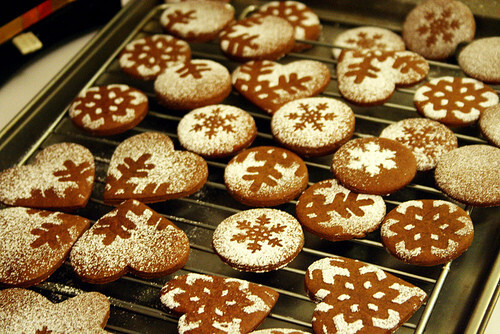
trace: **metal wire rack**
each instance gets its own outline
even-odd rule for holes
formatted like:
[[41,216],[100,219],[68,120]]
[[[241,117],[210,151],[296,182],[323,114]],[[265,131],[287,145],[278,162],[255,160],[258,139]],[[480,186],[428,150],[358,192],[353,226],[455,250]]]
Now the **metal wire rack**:
[[[468,322],[462,317],[474,308],[474,301],[482,291],[480,285],[490,277],[489,272],[498,252],[494,241],[499,229],[491,231],[486,221],[494,219],[495,211],[479,212],[477,219],[481,221],[475,238],[480,238],[481,247],[476,242],[462,258],[442,266],[424,268],[404,264],[390,256],[382,247],[378,230],[364,238],[333,243],[307,233],[304,249],[290,265],[277,271],[263,274],[242,273],[234,270],[219,260],[211,248],[212,233],[219,222],[230,215],[248,208],[232,199],[226,191],[223,178],[224,169],[228,159],[208,160],[209,178],[202,190],[189,197],[149,205],[185,231],[191,242],[191,253],[187,265],[175,274],[152,280],[146,280],[127,275],[114,282],[102,285],[85,284],[78,280],[67,262],[46,281],[32,288],[54,300],[61,300],[85,291],[98,291],[107,295],[112,305],[111,315],[106,329],[118,333],[176,333],[177,318],[167,313],[159,301],[159,292],[164,283],[176,275],[188,272],[213,274],[244,279],[271,287],[280,293],[279,301],[261,327],[286,327],[311,331],[311,319],[315,304],[309,300],[302,286],[306,268],[314,261],[334,254],[358,259],[375,265],[422,288],[430,296],[424,305],[397,333],[414,333],[459,332]],[[95,221],[112,209],[101,201],[107,169],[113,151],[120,142],[133,135],[148,131],[160,131],[169,135],[180,150],[176,132],[177,124],[184,113],[165,109],[156,103],[152,83],[133,79],[122,72],[116,59],[122,48],[133,39],[164,32],[157,21],[164,5],[150,6],[146,15],[139,20],[133,21],[135,25],[116,45],[99,68],[83,86],[70,82],[77,90],[96,85],[123,83],[140,89],[149,96],[150,112],[140,125],[126,133],[109,137],[91,136],[75,128],[67,114],[68,100],[55,113],[42,135],[28,140],[32,143],[31,149],[24,153],[18,164],[29,163],[38,151],[54,143],[68,141],[82,144],[91,150],[96,160],[96,182],[89,205],[75,213]],[[397,89],[393,97],[382,106],[362,107],[352,105],[356,119],[355,137],[377,136],[384,127],[399,120],[417,116],[412,100],[416,87]],[[284,63],[299,59],[310,59],[323,62],[331,68],[332,80],[322,96],[342,99],[336,84],[335,61],[331,56],[332,37],[339,32],[360,24],[330,15],[319,15],[324,27],[320,41],[305,41],[314,47],[301,53],[291,53],[280,61]],[[431,171],[418,174],[412,184],[385,198],[388,211],[400,203],[412,199],[447,199],[435,186]],[[271,117],[233,91],[224,103],[238,106],[248,111],[256,121],[259,132],[253,146],[274,145],[269,123]],[[208,58],[222,63],[231,71],[240,64],[229,61],[220,51],[218,42],[191,45],[194,58]],[[331,156],[306,159],[311,184],[332,177],[330,170]],[[464,76],[458,65],[430,61],[431,68],[429,78],[447,75]],[[472,127],[456,131],[460,146],[485,142],[479,135],[477,128]],[[478,256],[491,246],[495,252],[479,269],[471,270],[471,265],[476,265]],[[294,215],[296,201],[292,201],[277,207]],[[449,324],[443,324],[442,316],[449,320]],[[398,30],[395,26],[387,23],[386,27]],[[449,306],[444,304],[445,298],[450,302]],[[492,295],[492,291],[488,291],[486,298]],[[472,208],[466,208],[473,215]],[[237,5],[246,1],[237,1]]]

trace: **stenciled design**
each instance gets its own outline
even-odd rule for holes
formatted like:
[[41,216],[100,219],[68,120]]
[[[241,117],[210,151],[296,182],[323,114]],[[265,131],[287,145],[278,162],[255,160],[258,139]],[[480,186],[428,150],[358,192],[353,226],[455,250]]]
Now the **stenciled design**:
[[263,23],[263,17],[252,16],[231,25],[222,32],[220,37],[222,49],[231,54],[244,55],[250,50],[257,50],[261,47],[254,41],[259,38],[261,35],[259,28]]
[[358,48],[367,49],[375,49],[373,48],[382,49],[386,49],[386,43],[384,42],[382,34],[378,33],[372,34],[374,35],[370,35],[365,31],[361,31],[356,34],[355,38],[348,38],[345,42]]
[[184,11],[180,9],[177,9],[172,12],[167,14],[164,21],[166,24],[164,25],[164,29],[168,31],[172,30],[173,27],[178,24],[189,24],[189,23],[197,18],[195,10],[190,10]]
[[440,37],[445,42],[449,43],[453,42],[454,32],[460,28],[460,21],[452,16],[452,11],[450,7],[443,10],[435,12],[433,11],[425,11],[424,16],[425,20],[421,20],[422,24],[419,25],[416,31],[427,38],[425,39],[427,47],[430,47],[436,44]]
[[[320,201],[314,201],[310,202],[310,205],[306,205],[304,209],[304,213],[309,216],[320,222],[329,220],[332,213],[335,212],[343,218],[347,219],[354,216],[359,217],[365,217],[365,212],[362,207],[373,205],[374,201],[368,198],[360,199],[360,194],[349,191],[347,195],[342,192],[336,193],[332,201],[327,200],[326,194],[321,190],[325,188],[320,188],[314,192],[315,198],[320,198]],[[327,191],[330,188],[326,188]]]
[[228,112],[223,116],[220,114],[224,113],[220,107],[215,107],[215,108],[206,113],[202,112],[194,115],[194,118],[200,122],[193,125],[190,131],[198,132],[203,131],[206,136],[210,139],[215,136],[220,132],[233,133],[234,131],[233,127],[233,123],[237,121],[239,117],[233,114]]
[[52,250],[60,249],[66,245],[70,245],[74,242],[74,238],[71,231],[77,224],[77,220],[73,222],[53,223],[47,222],[42,224],[41,227],[33,229],[30,233],[34,235],[39,237],[29,245],[33,248],[38,248],[45,244],[47,244]]
[[328,103],[320,103],[314,106],[310,106],[310,104],[302,103],[298,105],[299,111],[297,112],[291,112],[284,116],[287,118],[296,121],[294,125],[294,130],[302,130],[309,126],[318,131],[323,131],[324,121],[332,120],[337,116],[331,112],[322,112],[328,109]]
[[275,224],[264,214],[259,216],[255,222],[245,220],[237,222],[237,228],[240,232],[232,236],[231,241],[235,241],[239,243],[247,243],[247,249],[252,251],[252,253],[262,250],[262,244],[268,243],[267,244],[273,247],[282,247],[282,240],[278,237],[272,235],[275,235],[284,232],[286,228],[281,224]]
[[381,173],[384,169],[387,170],[396,168],[397,166],[395,158],[396,156],[396,152],[387,148],[383,148],[377,143],[373,142],[369,142],[359,147],[355,147],[348,150],[349,157],[347,167],[351,169],[360,170],[368,174],[372,177]]
[[202,72],[211,71],[211,69],[210,65],[204,62],[198,61],[194,61],[190,62],[186,62],[175,72],[178,73],[180,78],[185,78],[191,76],[195,79],[199,79],[203,78],[203,76]]

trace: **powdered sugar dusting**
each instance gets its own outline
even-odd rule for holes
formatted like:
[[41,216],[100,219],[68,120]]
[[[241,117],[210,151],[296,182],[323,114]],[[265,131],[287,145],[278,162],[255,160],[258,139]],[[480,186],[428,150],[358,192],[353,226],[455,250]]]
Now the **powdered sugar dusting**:
[[479,125],[484,136],[492,143],[498,147],[500,147],[500,104],[498,104],[488,108],[484,110],[479,121]]
[[458,62],[460,66],[464,71],[468,75],[482,81],[493,83],[500,83],[500,37],[493,37],[481,38],[472,42],[461,51],[458,57]]

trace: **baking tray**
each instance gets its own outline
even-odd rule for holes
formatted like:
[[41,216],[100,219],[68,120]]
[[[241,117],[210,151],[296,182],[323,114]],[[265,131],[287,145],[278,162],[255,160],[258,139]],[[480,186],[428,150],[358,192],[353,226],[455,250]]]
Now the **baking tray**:
[[[223,173],[228,159],[208,160],[209,176],[207,184],[198,192],[186,198],[151,204],[152,208],[171,220],[186,232],[191,242],[191,253],[187,265],[176,273],[157,279],[147,280],[128,275],[112,283],[101,285],[85,284],[78,279],[67,262],[46,281],[32,288],[54,301],[60,301],[85,291],[98,291],[108,296],[112,304],[107,330],[118,333],[176,333],[177,318],[168,314],[159,301],[160,287],[174,276],[190,272],[213,274],[244,279],[274,288],[281,294],[278,302],[260,328],[285,327],[311,331],[311,320],[315,304],[308,299],[303,287],[304,272],[313,261],[333,254],[358,259],[375,265],[424,289],[430,295],[427,301],[397,333],[457,333],[481,331],[498,295],[497,286],[500,274],[499,253],[500,228],[498,208],[465,208],[470,213],[475,225],[474,242],[467,252],[458,259],[443,266],[421,267],[404,264],[388,254],[382,246],[378,230],[364,238],[333,243],[306,232],[304,249],[288,267],[269,273],[260,274],[237,272],[222,262],[211,248],[211,236],[217,224],[225,218],[248,207],[237,202],[224,190]],[[51,144],[66,141],[82,144],[91,150],[96,159],[96,182],[91,199],[86,207],[74,213],[95,221],[113,208],[103,204],[102,197],[108,163],[116,146],[130,136],[147,131],[160,131],[169,135],[180,150],[176,134],[177,124],[184,113],[164,109],[155,101],[153,83],[136,80],[122,73],[116,57],[127,42],[163,31],[157,20],[164,6],[159,0],[132,1],[113,18],[100,32],[19,114],[0,134],[0,169],[31,162],[35,154]],[[337,88],[335,70],[336,62],[331,56],[331,40],[341,31],[361,25],[376,25],[400,32],[405,16],[415,3],[411,1],[382,1],[364,2],[335,0],[330,2],[312,1],[307,3],[320,17],[324,29],[319,41],[307,41],[315,47],[301,53],[291,53],[279,61],[283,63],[299,59],[312,59],[324,62],[331,68],[332,81],[322,95],[342,99]],[[68,106],[81,89],[91,86],[121,82],[143,90],[149,97],[150,111],[146,119],[135,128],[122,134],[108,137],[96,137],[79,130],[73,125],[67,113]],[[412,100],[416,86],[398,90],[385,105],[370,107],[351,106],[356,114],[355,137],[377,136],[385,126],[399,120],[417,116]],[[432,172],[418,173],[412,184],[385,198],[388,211],[403,201],[414,199],[447,199],[435,186]],[[239,106],[250,112],[256,121],[259,133],[253,145],[274,145],[270,130],[270,117],[234,91],[223,103]],[[216,41],[192,45],[193,58],[208,58],[224,64],[231,72],[238,64],[223,56]],[[332,156],[306,159],[311,184],[332,177],[329,167]],[[445,75],[465,76],[453,60],[447,63],[430,61],[429,79]],[[496,35],[500,22],[498,18],[476,15],[477,37]],[[485,142],[476,126],[456,130],[460,146]],[[262,2],[240,0],[232,2],[238,15],[246,13]],[[277,207],[294,215],[295,200]],[[496,1],[486,1],[485,5],[497,6]],[[493,87],[499,93],[499,85]]]

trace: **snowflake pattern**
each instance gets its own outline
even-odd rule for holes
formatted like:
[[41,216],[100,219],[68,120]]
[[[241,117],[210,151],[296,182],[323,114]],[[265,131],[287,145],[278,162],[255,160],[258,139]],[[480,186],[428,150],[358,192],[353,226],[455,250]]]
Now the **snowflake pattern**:
[[221,115],[223,112],[220,107],[216,107],[207,113],[200,113],[195,115],[194,118],[200,122],[193,125],[191,131],[197,132],[205,130],[204,134],[210,139],[215,136],[220,132],[230,133],[234,132],[233,123],[239,118],[233,114],[228,112],[223,116]]
[[202,72],[210,71],[211,69],[210,67],[207,63],[199,61],[195,62],[191,62],[186,62],[175,72],[178,73],[180,78],[185,78],[191,75],[194,79],[200,79],[203,77]]
[[309,125],[315,130],[322,132],[324,124],[321,120],[332,120],[336,117],[334,113],[328,112],[321,112],[328,109],[328,103],[320,103],[313,107],[308,104],[304,103],[300,103],[299,106],[300,112],[292,112],[284,116],[291,120],[296,120],[294,126],[295,130],[303,130]]
[[367,31],[361,31],[357,33],[356,38],[350,38],[346,40],[346,43],[356,46],[357,48],[368,49],[386,49],[386,44],[383,40],[382,34],[376,33],[370,36],[369,37]]
[[452,32],[460,28],[460,24],[459,20],[452,18],[452,12],[450,8],[447,8],[442,11],[437,13],[436,12],[426,11],[424,15],[425,19],[421,21],[425,22],[417,28],[417,32],[422,35],[426,36],[426,44],[428,48],[434,45],[438,42],[439,36],[445,43],[451,43],[455,34]]
[[250,222],[246,220],[240,221],[237,222],[237,228],[243,232],[233,235],[231,241],[235,241],[239,243],[247,243],[247,249],[252,251],[254,253],[261,250],[263,244],[267,244],[273,247],[282,247],[282,240],[279,238],[273,235],[281,233],[285,230],[285,226],[280,224],[273,224],[269,218],[264,213],[254,222]]
[[191,21],[196,19],[197,18],[195,10],[189,10],[185,12],[181,10],[177,9],[172,12],[167,14],[165,17],[164,25],[164,29],[168,31],[171,31],[174,26],[177,25],[183,24],[187,24]]
[[349,160],[347,167],[351,169],[360,170],[368,174],[372,177],[381,173],[384,169],[388,170],[396,168],[397,166],[395,159],[396,155],[395,151],[386,148],[382,149],[378,143],[369,142],[360,147],[355,147],[349,150],[348,149]]

